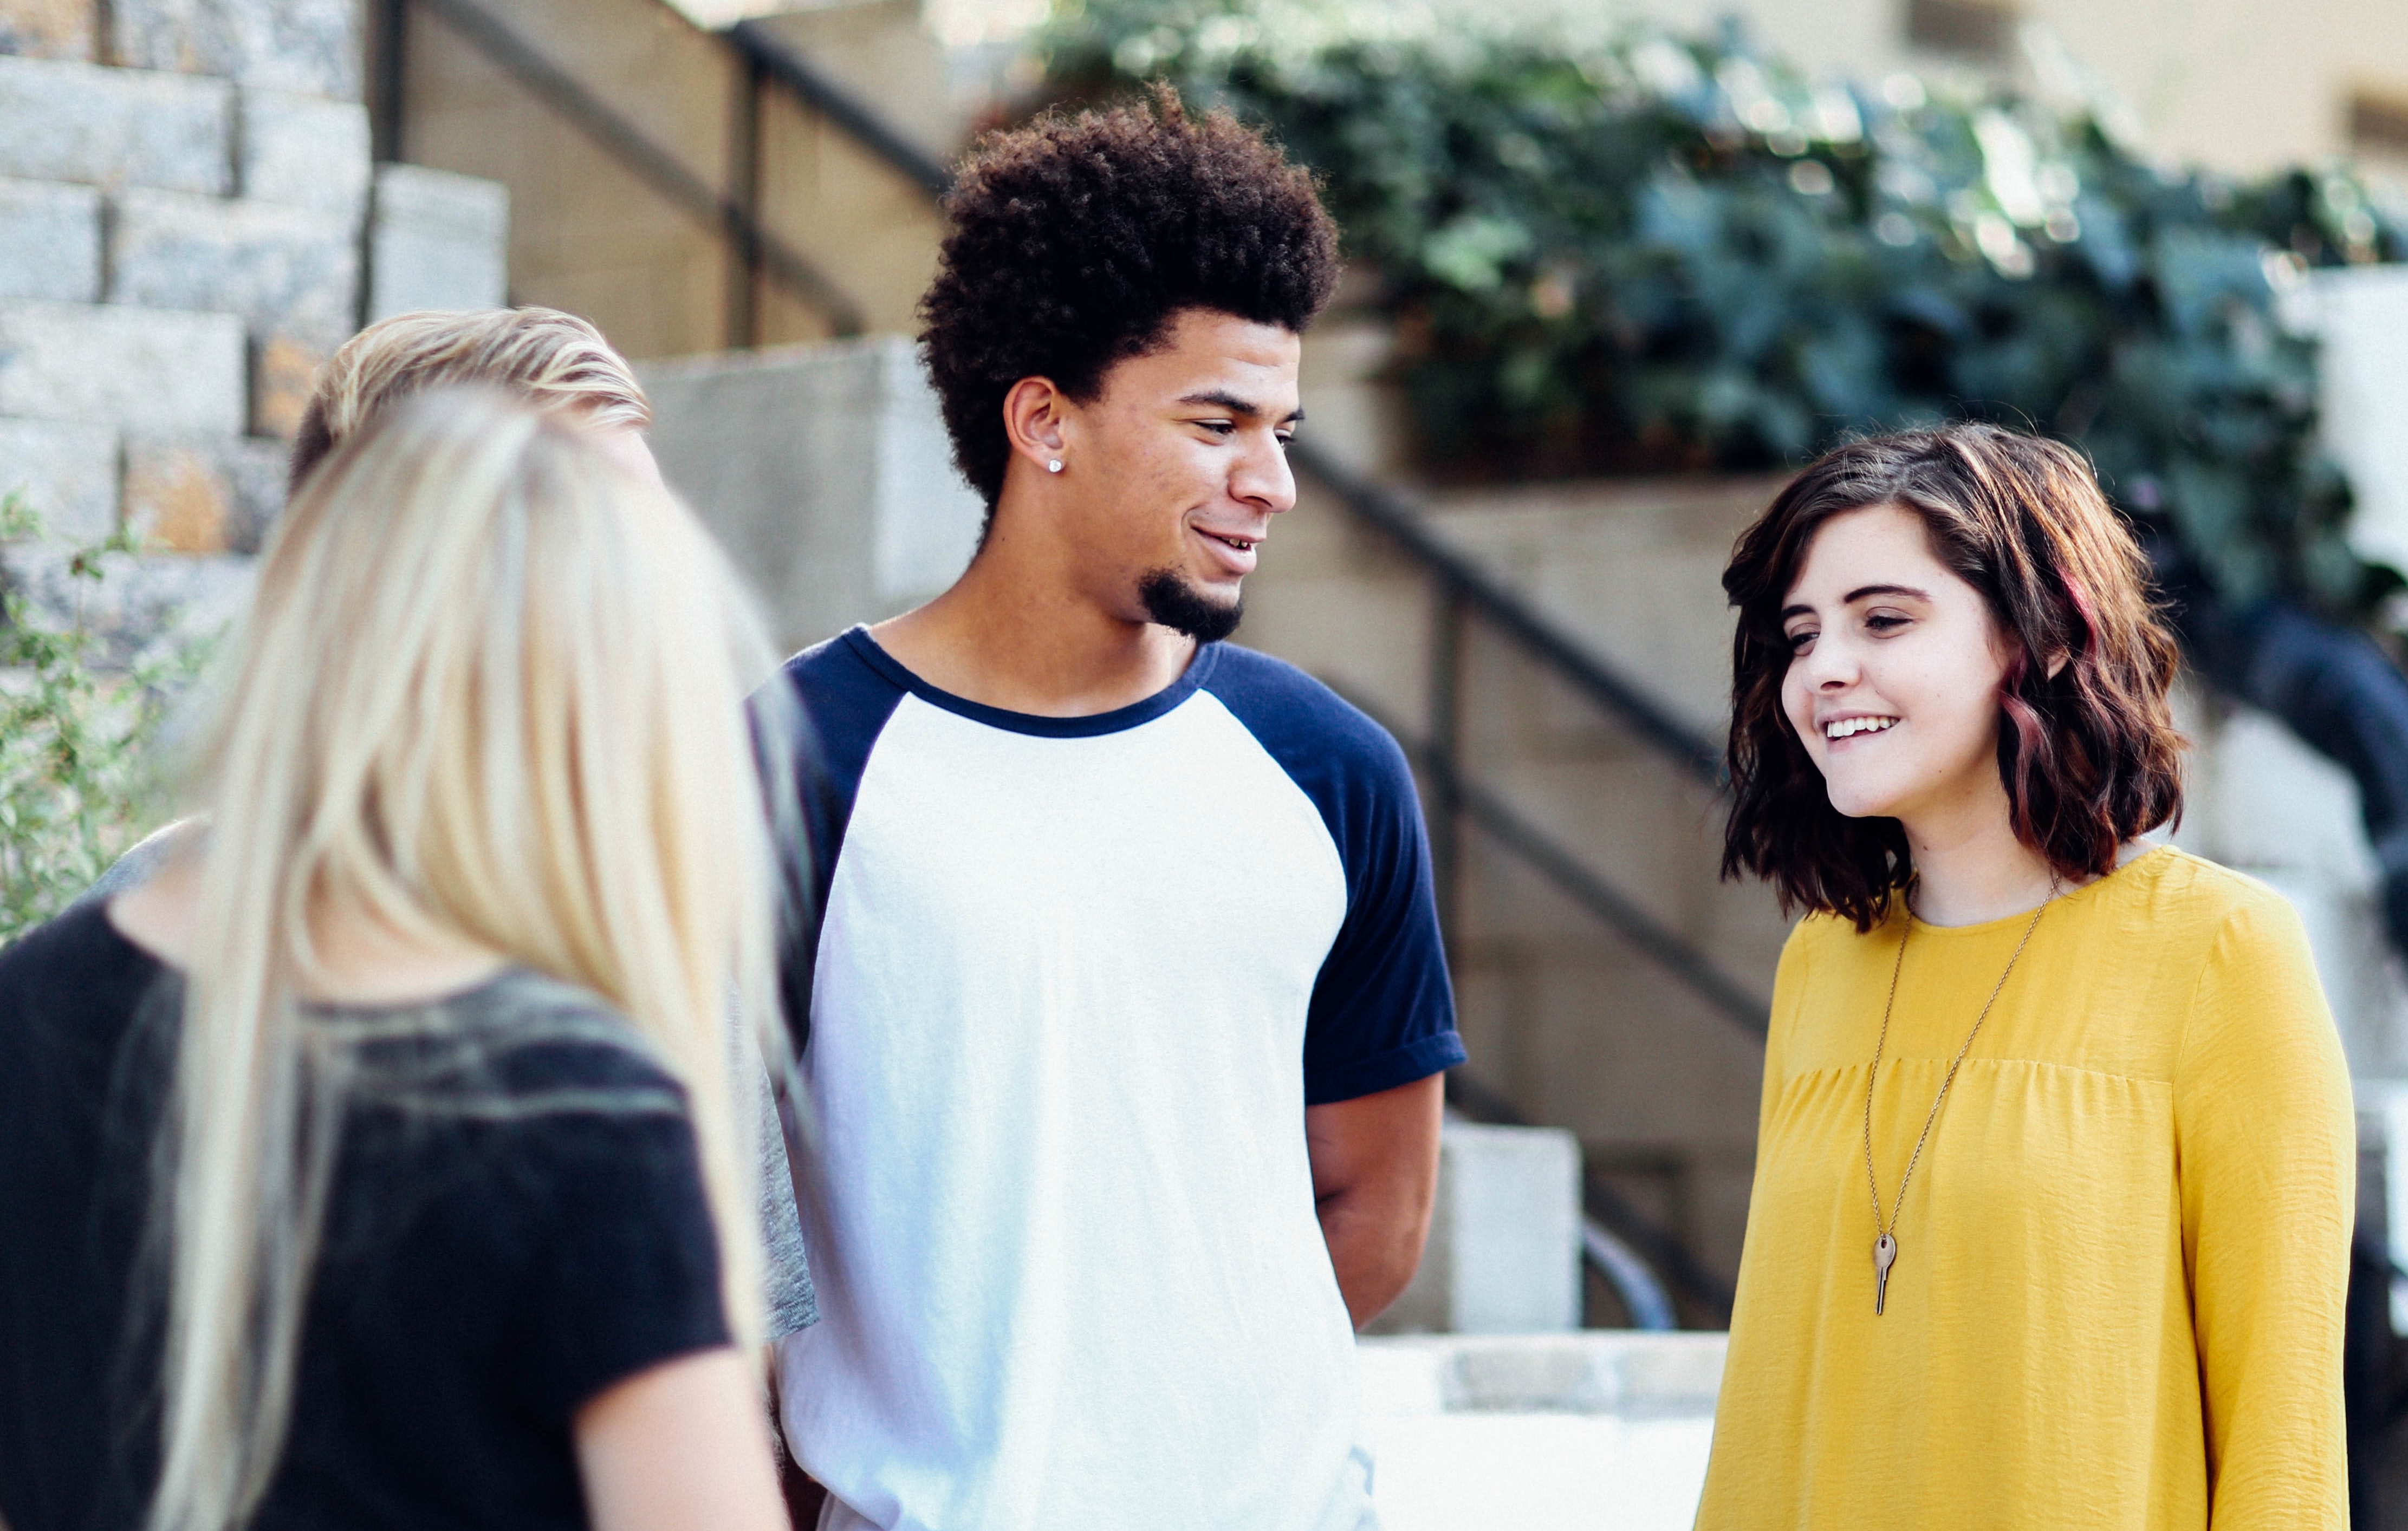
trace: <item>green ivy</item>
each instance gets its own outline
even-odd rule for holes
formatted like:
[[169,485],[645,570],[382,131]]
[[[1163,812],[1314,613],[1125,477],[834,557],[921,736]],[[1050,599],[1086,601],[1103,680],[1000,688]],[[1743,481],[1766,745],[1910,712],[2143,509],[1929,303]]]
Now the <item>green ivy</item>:
[[[157,821],[164,801],[154,766],[157,744],[172,695],[196,672],[204,646],[168,646],[165,652],[147,652],[122,667],[106,665],[99,639],[81,618],[81,594],[101,585],[137,546],[129,533],[70,550],[65,565],[78,608],[63,621],[47,614],[14,583],[0,588],[0,942],[6,942],[58,913]],[[20,494],[0,497],[0,540],[18,542],[41,537],[41,522]]]
[[1846,433],[1969,415],[2032,425],[2081,445],[2127,510],[2166,525],[2230,599],[2284,592],[2339,613],[2363,613],[2400,576],[2361,563],[2343,539],[2348,485],[2315,448],[2314,344],[2284,324],[2284,298],[2314,265],[2396,259],[2408,250],[2401,230],[2344,168],[2300,169],[2246,182],[2151,162],[2135,149],[2109,106],[1897,76],[1876,86],[1817,83],[1729,31],[1707,40],[1631,28],[1584,37],[1439,23],[1417,7],[1329,0],[1064,0],[1043,38],[1056,93],[1092,99],[1158,79],[1266,125],[1322,177],[1354,263],[1373,274],[1428,472],[1461,479],[1763,468],[1798,462]]

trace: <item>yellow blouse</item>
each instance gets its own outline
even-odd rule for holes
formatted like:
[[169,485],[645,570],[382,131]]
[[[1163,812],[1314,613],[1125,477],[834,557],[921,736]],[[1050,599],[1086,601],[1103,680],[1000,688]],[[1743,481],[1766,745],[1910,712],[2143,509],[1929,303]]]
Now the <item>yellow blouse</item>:
[[[1906,1195],[1884,1316],[1874,1316],[1873,1216],[1863,1158],[1865,1083],[1900,937],[1900,912],[1866,936],[1828,915],[1802,921],[1784,950],[1773,1001],[1753,1196],[1713,1452],[1697,1525],[1705,1531],[1784,1527],[1961,1531],[1965,1528],[2339,1528],[2348,1524],[2341,1361],[2357,1149],[2347,1072],[2298,918],[2262,884],[2162,847],[2048,908],[1960,1071]],[[1872,1153],[1888,1205],[1943,1075],[2030,916],[1963,927],[1914,925],[1874,1096]]]

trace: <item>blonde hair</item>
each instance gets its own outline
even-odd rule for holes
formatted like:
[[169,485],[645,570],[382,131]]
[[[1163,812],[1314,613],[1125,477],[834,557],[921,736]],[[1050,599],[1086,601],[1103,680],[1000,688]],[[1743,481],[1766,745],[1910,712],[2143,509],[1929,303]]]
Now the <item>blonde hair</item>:
[[649,427],[652,418],[649,401],[629,365],[589,322],[560,310],[534,306],[480,310],[427,310],[395,316],[368,326],[351,338],[328,360],[303,416],[291,452],[290,485],[294,492],[335,446],[357,434],[377,412],[409,393],[445,385],[488,385],[504,390],[540,410],[560,412],[589,425]]
[[337,900],[413,937],[456,934],[598,996],[622,1013],[686,1092],[723,1259],[728,1322],[744,1343],[761,1335],[761,1259],[745,1113],[734,1108],[725,1008],[730,993],[782,1067],[774,988],[773,850],[759,751],[743,709],[746,689],[775,664],[735,574],[685,508],[607,462],[574,431],[487,391],[408,400],[337,451],[280,521],[203,751],[209,833],[163,1154],[168,1293],[162,1477],[151,1531],[226,1531],[255,1510],[281,1452],[320,1215],[348,1090],[339,1031],[295,1002],[317,974],[310,914]]

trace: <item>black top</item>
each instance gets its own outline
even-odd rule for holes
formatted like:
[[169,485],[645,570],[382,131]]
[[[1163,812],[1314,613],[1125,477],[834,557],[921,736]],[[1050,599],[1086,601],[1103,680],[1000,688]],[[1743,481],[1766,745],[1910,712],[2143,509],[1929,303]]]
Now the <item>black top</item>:
[[[425,1007],[309,1011],[348,1046],[359,1070],[331,1181],[323,1243],[308,1299],[291,1434],[257,1528],[582,1527],[587,1524],[569,1426],[577,1408],[614,1383],[676,1355],[727,1344],[716,1245],[683,1095],[626,1022],[583,991],[513,970],[469,993]],[[71,911],[0,953],[0,1518],[14,1531],[92,1531],[137,1525],[155,1482],[162,1274],[143,1258],[151,1152],[180,1013],[181,980],[118,935],[96,905]]]

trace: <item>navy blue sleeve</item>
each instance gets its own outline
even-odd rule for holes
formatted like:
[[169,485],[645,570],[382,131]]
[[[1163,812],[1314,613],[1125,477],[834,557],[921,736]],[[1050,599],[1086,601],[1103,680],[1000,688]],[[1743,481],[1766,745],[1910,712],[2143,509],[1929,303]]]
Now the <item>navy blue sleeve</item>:
[[783,729],[800,737],[792,737],[806,847],[787,849],[789,913],[781,953],[781,996],[796,1056],[808,1043],[812,984],[823,916],[859,784],[876,739],[906,693],[864,629],[855,628],[795,656],[754,699],[755,726]]
[[1316,980],[1310,1006],[1304,1057],[1306,1103],[1314,1106],[1359,1097],[1421,1080],[1465,1061],[1434,899],[1426,828],[1410,769],[1399,747],[1378,724],[1299,669],[1250,651],[1224,645],[1203,687],[1226,706],[1314,803],[1340,854],[1347,884],[1347,913]]

